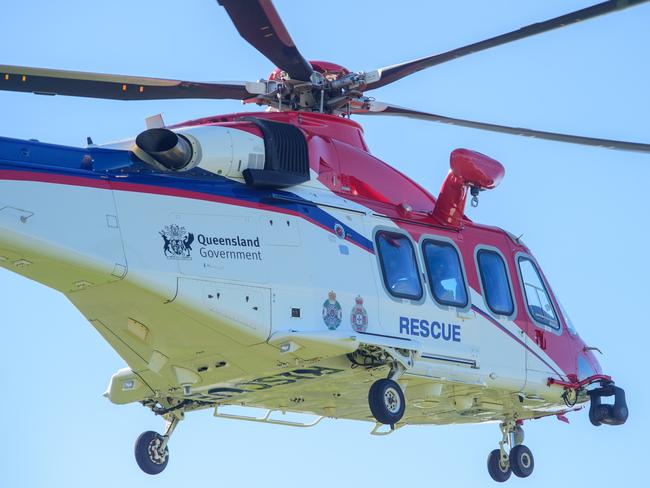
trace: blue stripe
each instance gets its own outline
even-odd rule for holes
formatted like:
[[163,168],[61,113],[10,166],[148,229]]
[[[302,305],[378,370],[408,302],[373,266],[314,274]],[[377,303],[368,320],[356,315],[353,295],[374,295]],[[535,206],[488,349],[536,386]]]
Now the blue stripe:
[[290,192],[281,190],[253,188],[243,184],[198,168],[182,173],[160,173],[144,163],[137,161],[129,151],[94,148],[82,149],[0,137],[0,169],[35,172],[80,177],[96,180],[101,179],[123,183],[130,183],[197,193],[197,199],[202,194],[260,204],[294,212],[316,222],[333,233],[336,223],[345,229],[346,239],[374,254],[374,247],[372,241],[319,207],[315,203]]

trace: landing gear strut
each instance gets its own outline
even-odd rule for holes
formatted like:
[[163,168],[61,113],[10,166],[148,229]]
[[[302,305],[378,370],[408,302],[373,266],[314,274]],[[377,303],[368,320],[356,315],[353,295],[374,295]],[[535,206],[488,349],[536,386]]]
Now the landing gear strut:
[[174,414],[167,422],[165,434],[161,435],[153,431],[147,431],[141,434],[136,440],[134,451],[137,464],[146,474],[155,475],[160,473],[166,468],[169,458],[169,450],[167,445],[174,430],[182,418]]
[[[504,482],[509,479],[512,473],[521,478],[528,477],[533,472],[534,466],[534,459],[532,453],[529,448],[523,445],[524,435],[523,429],[518,421],[510,420],[500,424],[500,428],[502,433],[502,439],[499,443],[499,448],[492,451],[488,456],[487,465],[488,471],[493,480],[499,482]],[[507,445],[509,448],[509,453],[506,449]]]

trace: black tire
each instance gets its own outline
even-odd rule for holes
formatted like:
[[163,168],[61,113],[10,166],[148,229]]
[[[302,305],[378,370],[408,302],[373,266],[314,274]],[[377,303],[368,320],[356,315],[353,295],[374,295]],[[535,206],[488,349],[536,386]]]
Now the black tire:
[[373,383],[369,391],[368,400],[370,409],[377,422],[384,424],[391,425],[398,423],[402,419],[405,409],[405,398],[402,389],[395,381],[388,379],[381,379]]
[[163,442],[163,436],[153,431],[145,431],[136,439],[134,451],[136,461],[141,470],[150,475],[155,475],[160,473],[166,468],[169,458],[169,451],[167,445],[162,455],[158,452],[157,447]]
[[517,477],[524,478],[530,476],[534,469],[534,460],[531,450],[522,444],[514,447],[510,450],[509,458],[511,470]]
[[491,451],[488,457],[487,461],[487,465],[488,471],[492,479],[497,482],[505,482],[510,478],[511,474],[511,469],[509,465],[504,467],[501,463],[501,454],[499,449],[494,449],[496,450]]

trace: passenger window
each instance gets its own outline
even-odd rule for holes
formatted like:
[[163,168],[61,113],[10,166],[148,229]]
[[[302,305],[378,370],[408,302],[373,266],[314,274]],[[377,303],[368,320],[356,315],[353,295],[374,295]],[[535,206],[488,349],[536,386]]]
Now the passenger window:
[[514,312],[514,306],[505,264],[501,256],[496,252],[483,249],[478,252],[478,261],[480,274],[486,301],[489,308],[494,314],[509,316]]
[[559,324],[548,293],[533,262],[529,259],[521,257],[519,261],[520,272],[525,292],[525,296],[529,311],[534,320],[543,324],[555,328],[559,328]]
[[379,258],[381,265],[384,282],[387,289],[393,296],[418,300],[422,297],[422,289],[414,251],[410,240],[404,235],[397,233],[382,231],[376,235]]
[[447,242],[441,241],[425,240],[422,246],[424,256],[431,289],[435,300],[441,304],[459,307],[464,307],[468,304],[467,293],[465,283],[458,254],[454,246]]

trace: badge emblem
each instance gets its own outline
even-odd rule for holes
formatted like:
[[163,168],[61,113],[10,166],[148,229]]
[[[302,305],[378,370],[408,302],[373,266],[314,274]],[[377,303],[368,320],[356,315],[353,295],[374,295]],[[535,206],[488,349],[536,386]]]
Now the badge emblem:
[[332,330],[336,330],[339,326],[342,320],[342,309],[339,303],[336,299],[336,293],[331,290],[328,294],[328,298],[323,304],[322,314],[323,320],[328,329]]
[[188,233],[184,227],[173,224],[168,226],[164,226],[163,230],[159,232],[164,241],[163,252],[168,259],[183,259],[187,260],[191,259],[190,251],[192,250],[191,245],[194,240],[194,236],[192,233]]
[[363,299],[361,296],[357,296],[355,300],[355,305],[352,309],[351,314],[351,324],[354,330],[358,332],[365,332],[367,328],[368,324],[368,318],[367,313],[363,305]]
[[345,239],[346,235],[344,227],[339,223],[336,223],[334,226],[334,230],[336,235],[341,239]]

